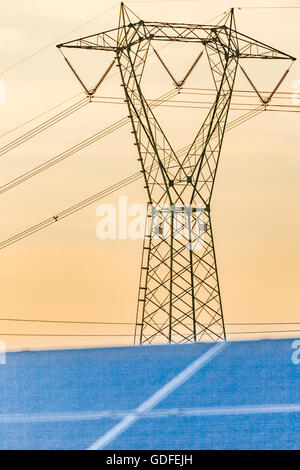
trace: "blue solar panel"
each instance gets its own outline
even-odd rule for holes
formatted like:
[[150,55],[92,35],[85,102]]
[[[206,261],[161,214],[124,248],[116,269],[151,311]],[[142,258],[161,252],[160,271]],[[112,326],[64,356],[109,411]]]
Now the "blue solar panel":
[[6,364],[0,364],[0,449],[84,449],[88,448],[127,449],[300,449],[300,341],[292,339],[282,339],[211,344],[207,343],[176,345],[47,351],[14,352],[6,354]]

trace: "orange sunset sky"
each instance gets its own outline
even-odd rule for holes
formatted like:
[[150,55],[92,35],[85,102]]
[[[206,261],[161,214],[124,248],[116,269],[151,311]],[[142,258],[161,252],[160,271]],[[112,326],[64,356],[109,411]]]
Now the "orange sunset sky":
[[[297,112],[265,112],[225,134],[212,207],[212,217],[225,323],[264,322],[299,322],[300,225],[299,208],[300,184],[300,121]],[[140,180],[68,218],[0,251],[0,338],[11,349],[48,348],[132,344],[132,336],[107,337],[77,336],[1,336],[5,333],[132,335],[135,326],[55,324],[6,321],[1,319],[27,319],[124,322],[134,323],[135,319],[142,240],[99,240],[96,236],[96,210],[100,202],[117,204],[118,196],[128,196],[129,204],[146,202],[146,193]],[[6,104],[0,105],[0,143],[1,147],[57,112],[47,114],[8,135],[3,134],[63,101],[71,98],[60,110],[79,99],[83,90],[54,45],[117,26],[119,3],[103,0],[41,2],[32,0],[2,0],[0,24],[0,79],[6,83]],[[130,126],[126,125],[66,160],[2,195],[0,199],[2,240],[70,206],[139,170]],[[263,2],[230,2],[226,0],[187,1],[127,2],[128,6],[145,20],[203,23],[235,5],[238,30],[300,59],[300,9],[237,9],[243,6],[260,6]],[[92,103],[1,157],[0,162],[0,185],[5,183],[65,150],[128,114],[125,104]],[[179,149],[191,141],[206,111],[202,109],[179,109],[166,107],[157,112],[174,146]],[[69,56],[88,84],[94,83],[112,59],[99,51],[74,53]],[[149,60],[148,80],[145,84],[147,97],[152,99],[175,87],[153,55]],[[272,90],[280,78],[287,65],[260,64],[247,68],[260,90]],[[161,53],[176,76],[183,76],[196,55],[196,49],[187,52],[182,45],[176,49],[164,47]],[[113,76],[98,90],[97,96],[123,98],[116,67]],[[209,78],[204,59],[186,86],[209,88]],[[279,91],[294,92],[293,83],[300,78],[300,60],[297,60]],[[237,78],[236,89],[252,89],[241,74]],[[265,1],[263,5],[280,6],[288,2],[280,1]],[[241,331],[241,327],[228,326],[228,331]],[[292,0],[287,4],[300,7],[300,1]],[[232,111],[229,121],[239,116]],[[253,331],[254,327],[248,327],[244,331]]]

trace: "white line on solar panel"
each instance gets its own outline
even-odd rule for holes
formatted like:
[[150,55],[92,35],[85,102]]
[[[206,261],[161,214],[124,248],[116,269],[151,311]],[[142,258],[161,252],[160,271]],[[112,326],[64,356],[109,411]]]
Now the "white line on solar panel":
[[160,418],[174,416],[207,416],[226,415],[261,414],[284,413],[291,413],[300,412],[300,403],[294,404],[260,404],[250,405],[234,406],[212,407],[187,408],[177,409],[156,410],[143,416],[149,418]]
[[203,367],[209,362],[225,348],[229,346],[229,343],[219,343],[212,347],[197,359],[193,362],[156,392],[131,413],[96,441],[89,447],[89,450],[98,450],[103,448],[134,424],[138,419],[151,410],[164,399],[172,393],[176,389],[194,375],[197,371]]
[[[288,413],[300,413],[300,403],[286,403],[284,404],[263,404],[236,406],[212,407],[178,408],[152,410],[142,414],[141,418],[158,418],[181,417],[187,416],[191,417],[225,415],[240,415],[263,414]],[[129,415],[136,413],[136,410],[125,410],[121,411],[115,410],[102,410],[98,411],[65,412],[26,414],[0,415],[0,424],[11,423],[20,423],[56,422],[75,421],[85,421],[105,419],[116,419],[125,418]]]

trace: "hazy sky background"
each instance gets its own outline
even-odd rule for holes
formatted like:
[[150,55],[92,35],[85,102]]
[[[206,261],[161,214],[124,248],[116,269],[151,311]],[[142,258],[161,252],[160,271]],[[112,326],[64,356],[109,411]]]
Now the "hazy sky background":
[[[270,113],[263,114],[226,134],[215,189],[212,210],[216,250],[222,294],[225,322],[299,322],[299,186],[300,154],[299,113]],[[135,317],[142,241],[99,241],[96,236],[96,204],[0,252],[1,318],[134,322]],[[79,84],[66,66],[55,44],[117,26],[119,4],[108,1],[90,0],[79,2],[64,0],[50,2],[1,0],[0,36],[1,72],[47,44],[54,44],[28,60],[0,76],[7,86],[7,104],[0,106],[2,117],[0,127],[1,134],[81,91]],[[129,125],[0,197],[1,240],[64,209],[139,170]],[[127,115],[126,106],[95,103],[88,106],[4,156],[0,160],[0,184],[4,183],[84,139],[102,128]],[[237,27],[240,31],[296,57],[300,57],[300,9],[236,10]],[[280,2],[233,2],[218,0],[200,1],[128,2],[128,6],[146,20],[202,23],[233,6],[256,5],[300,5],[300,1]],[[0,321],[0,333],[133,334],[133,327],[57,325]],[[3,337],[9,348],[17,349],[125,344],[132,342],[132,338],[54,337]],[[203,110],[171,110],[165,107],[160,116],[172,139],[172,131],[176,142],[175,149],[188,144],[200,123]],[[154,98],[172,88],[172,84],[155,61],[147,90],[149,97]],[[285,64],[275,72],[264,64],[252,71],[260,89],[272,89],[285,68]],[[130,203],[146,202],[143,183],[139,181],[100,202],[116,203],[118,195],[128,195]],[[170,53],[170,65],[176,76],[182,77],[192,60],[179,49],[177,53]],[[91,68],[84,67],[83,74],[94,73],[91,82],[106,68],[109,58],[99,53]],[[120,78],[116,76],[105,84],[99,96],[121,96]],[[295,63],[280,91],[292,91],[292,82],[300,79],[300,61]],[[108,9],[107,13],[71,34],[65,34]],[[204,87],[200,68],[193,78],[194,86]],[[0,139],[3,145],[18,136],[17,132]],[[250,87],[241,76],[236,88]],[[167,60],[168,48],[161,52]]]

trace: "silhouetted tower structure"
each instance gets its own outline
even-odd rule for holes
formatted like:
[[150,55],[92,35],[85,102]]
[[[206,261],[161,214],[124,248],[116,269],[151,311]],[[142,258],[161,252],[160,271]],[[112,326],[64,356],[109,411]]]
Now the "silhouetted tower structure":
[[[121,3],[119,28],[60,44],[58,48],[77,48],[113,52],[121,77],[149,202],[147,231],[144,241],[138,301],[138,310],[135,337],[140,344],[156,342],[179,342],[209,340],[217,341],[226,339],[210,212],[211,201],[237,69],[240,61],[244,59],[295,60],[291,56],[240,33],[236,28],[233,8],[217,25],[187,24],[133,21],[130,10]],[[177,155],[143,93],[142,79],[150,48],[154,41],[190,43],[199,45],[199,55],[181,83],[175,84],[180,89],[205,50],[216,91],[214,102],[184,157]],[[89,91],[82,82],[87,93],[92,96],[97,87]],[[79,76],[68,61],[68,63],[79,80]],[[170,72],[156,51],[163,66]],[[277,87],[284,79],[286,72]]]

